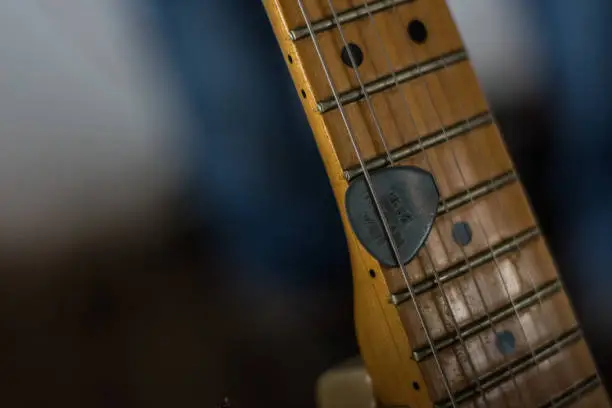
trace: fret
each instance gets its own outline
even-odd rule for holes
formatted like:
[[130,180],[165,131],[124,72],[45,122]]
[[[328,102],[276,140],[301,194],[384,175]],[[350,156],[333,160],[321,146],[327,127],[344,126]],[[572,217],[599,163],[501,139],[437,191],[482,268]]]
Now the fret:
[[[366,95],[370,96],[411,80],[427,75],[446,68],[451,65],[462,62],[467,60],[467,53],[463,50],[458,50],[437,57],[394,73],[385,76],[359,86],[359,87],[339,94],[338,97],[340,105],[345,105],[362,100]],[[324,113],[338,108],[338,102],[335,97],[331,97],[317,103],[317,108],[320,113]]]
[[518,181],[517,177],[513,170],[491,179],[478,184],[469,189],[450,197],[440,204],[438,211],[438,215],[448,213],[462,206],[487,195],[514,182]]
[[[569,406],[573,408],[591,408],[610,407],[609,402],[606,391],[603,385],[599,385],[596,389],[585,394],[580,395],[580,399]],[[563,405],[559,408],[565,408]]]
[[[580,397],[591,393],[601,385],[599,378],[596,376],[592,376],[573,385],[561,394],[555,397],[550,401],[540,406],[540,408],[552,408],[556,407],[560,408],[569,406],[578,399],[580,402]],[[592,407],[597,405],[584,405],[586,407]],[[586,401],[581,401],[583,405],[585,402]]]
[[[409,281],[415,284],[433,275],[435,271],[444,271],[448,268],[499,244],[504,241],[534,227],[535,222],[529,211],[529,206],[518,184],[514,183],[478,200],[465,205],[450,213],[439,216],[436,220],[425,244],[413,261],[406,266]],[[390,291],[395,294],[405,292],[406,287],[404,278],[399,268],[384,268],[383,272]],[[464,246],[458,245],[454,240],[452,232],[455,222],[465,222],[471,229],[472,235],[470,243]],[[514,203],[500,211],[500,203]]]
[[[589,360],[588,348],[577,332],[570,331],[553,341],[548,342],[535,350],[536,360],[529,355],[510,363],[501,366],[496,370],[481,377],[484,392],[487,397],[488,406],[478,390],[472,385],[463,389],[457,393],[461,407],[491,407],[504,406],[512,408],[537,407],[545,404],[551,401],[551,395],[559,394],[586,380],[590,380],[595,373],[595,367]],[[446,398],[433,405],[437,408],[450,407],[450,401]],[[573,402],[579,402],[580,395],[572,394]],[[608,405],[594,405],[599,408]]]
[[[463,48],[459,34],[452,23],[452,18],[449,12],[432,13],[429,7],[444,6],[444,0],[429,0],[425,2],[421,1],[408,2],[366,18],[357,20],[342,26],[342,32],[346,45],[337,28],[318,34],[316,38],[336,89],[340,93],[359,88],[360,84],[352,64],[346,65],[341,58],[341,51],[348,44],[355,44],[363,51],[364,59],[357,69],[359,76],[364,83],[371,82],[388,75]],[[305,74],[313,89],[313,96],[318,101],[327,99],[333,95],[320,63],[304,66]],[[407,24],[414,19],[420,19],[425,23],[428,31],[427,44],[415,44],[407,34]],[[295,42],[296,51],[305,59],[318,62],[318,55],[311,39],[306,39]],[[328,9],[326,0],[315,2]],[[314,1],[306,2],[307,9],[310,3],[316,9]],[[342,8],[344,2],[333,2]],[[327,10],[326,16],[332,16],[331,11]]]
[[[479,92],[479,86],[469,62],[461,62],[439,71],[412,80],[373,95],[369,98],[370,104],[363,100],[344,106],[344,113],[350,124],[352,132],[359,144],[361,157],[367,161],[387,153],[377,130],[380,126],[386,144],[391,151],[430,134],[438,132],[489,110],[486,103]],[[356,167],[359,163],[352,147],[347,143],[348,137],[346,125],[339,110],[333,110],[323,114],[323,119],[330,132],[340,163],[344,169]]]
[[[436,146],[468,133],[483,126],[492,124],[492,118],[489,112],[485,112],[454,124],[447,128],[441,129],[431,134],[421,137],[417,140],[395,149],[390,152],[391,159],[395,162],[399,162],[432,147]],[[385,153],[364,163],[367,171],[371,171],[383,168],[389,165],[389,158]],[[344,174],[345,178],[349,182],[364,173],[360,165],[345,170]]]
[[[437,283],[444,284],[452,280],[460,278],[472,270],[479,271],[479,268],[487,268],[487,274],[494,273],[498,265],[493,261],[496,259],[500,262],[507,264],[506,268],[511,267],[518,269],[522,267],[530,267],[532,262],[531,258],[524,264],[518,262],[522,259],[526,259],[529,256],[537,256],[531,252],[539,250],[545,253],[546,249],[541,240],[532,245],[538,248],[534,250],[530,245],[523,249],[516,254],[513,253],[531,241],[536,239],[539,235],[537,228],[529,228],[529,229],[507,239],[488,249],[488,248],[469,258],[438,272],[438,279],[433,276],[429,276],[413,285],[413,292],[417,295],[422,294],[436,287]],[[400,305],[407,302],[411,299],[410,293],[402,288],[401,292],[391,295],[391,304]],[[511,264],[507,263],[506,258],[510,260]]]
[[[520,312],[536,304],[540,301],[549,297],[562,289],[560,282],[556,280],[528,292],[513,300],[514,305],[510,303],[499,309],[494,311],[488,316],[483,316],[459,328],[459,332],[451,332],[440,338],[435,340],[434,346],[425,345],[421,346],[413,351],[413,358],[417,361],[421,361],[431,356],[434,349],[438,350],[455,345],[462,339],[466,339],[472,336],[477,335],[483,331],[513,316],[515,312]],[[449,314],[455,312],[448,312]],[[415,342],[414,344],[420,344]]]
[[[495,330],[488,329],[464,341],[467,351],[459,344],[437,352],[438,358],[442,360],[445,371],[451,383],[451,389],[457,394],[474,388],[473,380],[478,376],[482,385],[488,384],[497,385],[512,366],[517,365],[524,370],[529,367],[529,362],[533,362],[531,349],[537,356],[542,353],[557,353],[559,349],[555,345],[563,335],[575,329],[576,323],[566,296],[561,292],[545,300],[541,305],[535,305],[518,313],[519,318],[513,316],[495,326]],[[445,389],[440,385],[440,375],[432,359],[427,359],[419,363],[433,400],[439,401],[447,397]],[[498,345],[498,333],[513,337],[514,345],[504,354]],[[476,372],[472,371],[469,359],[473,362]],[[551,322],[551,317],[558,314],[558,318]],[[538,361],[544,360],[544,357],[537,357]],[[572,365],[580,363],[571,361]],[[550,392],[549,397],[556,392]]]
[[556,405],[556,407],[563,408],[567,407],[578,408],[591,408],[596,407],[596,408],[609,406],[609,402],[607,396],[606,391],[597,375],[595,375],[584,381],[584,392],[581,388],[573,390],[579,395],[576,396],[572,393],[570,400],[566,403]]
[[[317,21],[312,22],[312,29],[314,33],[318,33],[332,29],[338,24],[345,24],[361,18],[365,18],[377,13],[401,4],[410,2],[415,0],[381,0],[377,1],[370,1],[361,5],[347,9],[337,13],[337,20],[332,17],[325,18]],[[310,34],[308,27],[302,26],[290,31],[290,36],[292,40],[299,40],[308,37]]]

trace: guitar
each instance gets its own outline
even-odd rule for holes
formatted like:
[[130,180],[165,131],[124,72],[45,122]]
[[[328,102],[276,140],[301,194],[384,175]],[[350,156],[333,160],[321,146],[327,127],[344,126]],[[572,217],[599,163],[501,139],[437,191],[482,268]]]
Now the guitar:
[[372,394],[382,407],[610,407],[610,402],[547,245],[491,112],[483,95],[445,0],[262,0],[308,118],[334,192],[344,225],[353,269],[356,332],[365,369],[352,374],[363,384],[371,384]]

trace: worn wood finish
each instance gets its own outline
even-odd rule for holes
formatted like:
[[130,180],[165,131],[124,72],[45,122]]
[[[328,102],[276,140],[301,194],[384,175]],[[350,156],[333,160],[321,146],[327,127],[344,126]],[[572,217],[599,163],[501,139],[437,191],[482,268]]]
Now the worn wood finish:
[[[572,385],[596,373],[595,366],[579,330],[574,342],[562,342],[577,326],[572,307],[559,282],[556,269],[519,181],[513,180],[438,216],[425,245],[406,267],[411,286],[425,288],[413,299],[406,297],[406,281],[398,268],[384,268],[361,246],[348,223],[344,205],[344,195],[348,185],[343,172],[359,164],[339,107],[320,113],[317,104],[333,95],[310,36],[293,42],[289,32],[305,25],[297,0],[263,0],[314,133],[344,221],[353,266],[356,328],[361,352],[373,382],[375,393],[383,404],[393,406],[430,407],[447,399],[444,377],[457,398],[480,384],[486,390],[458,400],[457,406],[540,406],[571,390]],[[415,67],[464,47],[444,0],[414,0],[371,15],[322,31],[315,36],[337,92],[347,92]],[[460,61],[384,89],[342,107],[363,159],[370,160],[429,136],[489,110],[469,61]],[[491,123],[418,151],[394,164],[411,164],[432,172],[440,191],[442,208],[453,197],[471,194],[471,190],[514,169],[496,125]],[[432,339],[436,344],[454,336],[455,340],[435,352],[444,367],[442,375],[430,353],[416,359],[412,358],[428,348],[424,329],[417,318],[415,301],[422,310]],[[574,400],[572,406],[610,407],[605,391],[599,386]],[[356,69],[341,61],[342,36],[363,50],[363,63]],[[327,0],[303,0],[312,22],[333,16]],[[406,26],[416,18],[428,27],[428,39],[419,45],[408,37]],[[471,241],[463,247],[454,242],[451,229],[456,222],[467,222],[472,231]],[[502,354],[497,333],[511,332],[515,344],[507,355]],[[362,0],[333,0],[334,10],[338,13],[364,4]],[[543,295],[538,290],[552,284],[556,289]],[[389,301],[392,295],[405,297],[397,305]],[[514,309],[530,293],[532,301]],[[516,239],[527,232],[531,235],[519,244]],[[479,321],[487,324],[469,329]],[[441,282],[436,278],[453,275]]]

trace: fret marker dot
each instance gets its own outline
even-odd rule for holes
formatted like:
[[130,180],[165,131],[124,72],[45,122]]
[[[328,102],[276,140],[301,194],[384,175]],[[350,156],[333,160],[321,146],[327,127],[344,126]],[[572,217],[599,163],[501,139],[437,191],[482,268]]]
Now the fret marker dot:
[[408,33],[410,37],[414,42],[418,44],[422,44],[426,41],[428,36],[428,32],[426,27],[422,21],[418,20],[412,20],[408,26]]
[[471,242],[472,238],[472,231],[468,223],[464,222],[458,222],[453,225],[452,230],[452,235],[453,239],[458,245],[463,246],[467,246]]
[[[352,43],[350,43],[342,49],[341,54],[341,58],[344,64],[350,67],[359,67],[362,63],[364,59],[363,53],[360,47]],[[355,66],[352,65],[354,60]]]
[[514,352],[516,345],[516,341],[514,335],[509,331],[504,331],[496,333],[496,345],[499,351],[504,355],[508,355]]
[[307,98],[307,94],[306,94],[305,90],[302,89],[301,92],[302,97],[305,99]]

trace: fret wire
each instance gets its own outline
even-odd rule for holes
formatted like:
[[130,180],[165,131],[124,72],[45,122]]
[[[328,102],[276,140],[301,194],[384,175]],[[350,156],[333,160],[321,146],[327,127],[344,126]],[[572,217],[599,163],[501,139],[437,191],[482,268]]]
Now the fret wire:
[[328,98],[317,103],[317,108],[320,113],[324,113],[336,109],[340,104],[345,105],[359,101],[368,95],[372,95],[389,89],[393,87],[399,88],[399,84],[401,84],[443,69],[445,65],[457,64],[466,61],[468,57],[466,51],[462,49],[447,53],[424,62],[416,64],[395,73],[391,68],[392,74],[386,75],[364,84],[363,89],[357,88],[340,93],[339,102],[332,98]]
[[[544,361],[560,353],[561,349],[554,346],[559,343],[563,349],[580,341],[583,337],[578,327],[574,327],[558,337],[536,348],[533,353],[529,353],[494,370],[494,371],[482,376],[481,381],[484,385],[484,392],[496,387],[508,380],[508,376],[516,377],[516,375],[524,372],[533,367],[537,367]],[[470,386],[456,393],[456,400],[460,403],[464,402],[474,397],[476,393],[483,393],[482,390],[477,390],[475,386]],[[449,408],[448,401],[442,401],[433,405],[437,408]]]
[[[395,5],[399,5],[416,1],[414,0],[380,0],[368,6],[360,6],[352,8],[342,12],[337,12],[337,19],[331,18],[325,18],[312,23],[312,31],[316,34],[325,31],[333,29],[337,23],[341,24],[345,24],[367,16],[369,11],[375,13],[387,10]],[[291,30],[290,31],[290,38],[295,41],[310,36],[309,28],[306,26]]]
[[[350,142],[363,169],[363,174],[365,179],[376,211],[383,225],[384,230],[394,255],[397,260],[406,284],[409,291],[412,292],[412,288],[407,276],[406,270],[400,259],[398,248],[390,228],[377,197],[368,171],[365,167],[364,161],[360,154],[360,150],[351,130],[349,122],[342,106],[339,103],[339,110],[349,136]],[[333,95],[338,101],[338,94],[334,87],[332,79],[319,47],[316,37],[312,32],[312,27],[310,22],[302,0],[297,0],[302,14],[311,34],[313,45],[321,63],[324,72],[331,89]],[[434,353],[434,358],[450,400],[451,406],[456,407],[450,386],[447,378],[440,361]],[[424,330],[428,342],[431,343],[431,338],[421,310],[419,305],[415,301],[415,307],[419,321]],[[331,10],[335,12],[330,1]]]
[[[457,322],[449,302],[447,295],[442,286],[442,282],[440,282],[433,258],[426,245],[425,252],[429,258],[432,265],[433,273],[436,280],[436,284],[439,288],[443,296],[442,297],[444,302],[451,312],[450,314],[454,330],[458,333],[462,348],[465,350],[467,360],[473,372],[477,372],[472,356],[461,337]],[[399,89],[398,79],[392,67],[386,47],[374,22],[372,14],[370,14],[370,23],[375,29],[381,47],[384,51],[391,77],[392,77],[396,87]],[[430,169],[433,171],[433,167],[429,158],[429,153],[424,147],[422,139],[419,134],[418,141],[421,151],[424,153],[425,159]],[[400,92],[408,115],[416,129],[416,124],[408,103],[403,92]],[[428,341],[432,347],[432,352],[435,357],[436,351],[435,344]],[[416,307],[419,304],[413,294],[412,298]],[[468,376],[463,365],[459,365],[467,378]],[[479,295],[484,305],[486,305],[484,298],[479,291]],[[486,395],[482,394],[487,406],[489,405]],[[483,340],[480,339],[484,350],[487,350]],[[465,294],[461,290],[460,292],[466,301]],[[366,8],[368,4],[367,0],[363,0]],[[445,134],[446,132],[441,121],[442,126],[442,130]],[[429,95],[431,100],[431,92],[428,90]],[[442,197],[443,205],[445,203]],[[445,252],[448,252],[445,246]],[[417,64],[417,69],[420,64]],[[331,6],[331,0],[329,0]]]
[[455,195],[446,200],[446,204],[441,204],[438,210],[438,216],[448,213],[464,205],[469,203],[473,200],[478,199],[495,192],[518,180],[516,174],[513,170],[511,170],[503,174],[492,179],[476,185],[469,191],[465,191]]
[[554,400],[558,407],[562,408],[568,406],[572,402],[594,390],[601,385],[601,381],[598,375],[593,375],[584,380],[577,383],[570,387],[560,395],[555,397],[548,402],[540,406],[539,408],[551,408]]

